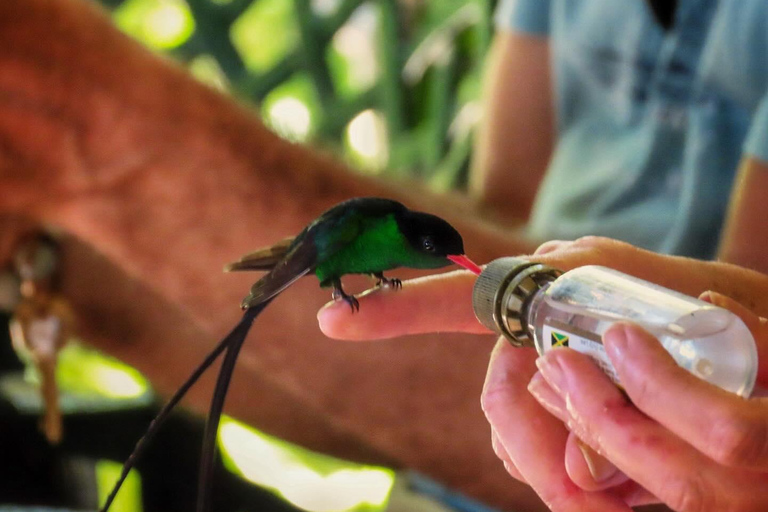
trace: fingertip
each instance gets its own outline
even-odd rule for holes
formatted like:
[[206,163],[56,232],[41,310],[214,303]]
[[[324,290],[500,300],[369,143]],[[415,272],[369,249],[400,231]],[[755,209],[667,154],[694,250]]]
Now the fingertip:
[[317,314],[317,318],[320,330],[325,335],[330,338],[344,340],[349,338],[348,328],[351,312],[349,306],[345,303],[337,301],[330,301],[320,308]]
[[626,339],[627,335],[626,326],[632,324],[628,324],[628,322],[615,322],[607,328],[602,337],[604,342],[609,341],[617,340],[618,341]]
[[721,308],[725,309],[738,316],[753,333],[757,332],[764,323],[764,320],[747,307],[732,298],[714,291],[705,291],[699,297],[699,299]]
[[626,351],[630,336],[634,337],[638,334],[636,330],[640,328],[628,322],[616,322],[605,331],[602,337],[604,346],[612,356],[621,356]]
[[654,336],[639,325],[631,322],[616,322],[607,329],[603,335],[603,341],[606,346],[613,346],[617,348],[631,348],[630,345],[657,340]]
[[698,299],[713,305],[730,311],[739,316],[745,316],[752,315],[752,312],[746,307],[739,302],[730,297],[714,291],[708,290],[699,295]]
[[649,364],[659,364],[664,360],[672,364],[677,365],[671,357],[661,345],[656,337],[638,325],[630,322],[619,322],[607,329],[603,336],[603,343],[607,353],[617,370],[626,369],[630,367],[637,366],[639,362],[645,361]]

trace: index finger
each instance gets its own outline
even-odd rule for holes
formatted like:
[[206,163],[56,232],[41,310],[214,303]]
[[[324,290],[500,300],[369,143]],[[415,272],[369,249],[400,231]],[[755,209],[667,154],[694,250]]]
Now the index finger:
[[391,338],[411,334],[434,332],[458,332],[482,334],[490,333],[475,317],[472,306],[472,291],[477,276],[467,271],[462,270],[404,281],[401,289],[381,288],[366,292],[358,297],[361,306],[358,312],[353,313],[348,305],[342,301],[327,303],[318,313],[318,322],[323,333],[332,338],[348,340],[366,340]]

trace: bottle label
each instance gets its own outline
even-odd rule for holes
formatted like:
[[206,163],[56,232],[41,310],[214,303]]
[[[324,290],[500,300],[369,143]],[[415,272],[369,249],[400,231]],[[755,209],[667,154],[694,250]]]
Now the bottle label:
[[558,322],[551,321],[543,325],[543,347],[545,352],[553,348],[563,347],[567,347],[589,356],[606,374],[615,384],[620,385],[619,379],[615,369],[610,360],[606,352],[600,337],[593,333],[588,332],[565,325]]

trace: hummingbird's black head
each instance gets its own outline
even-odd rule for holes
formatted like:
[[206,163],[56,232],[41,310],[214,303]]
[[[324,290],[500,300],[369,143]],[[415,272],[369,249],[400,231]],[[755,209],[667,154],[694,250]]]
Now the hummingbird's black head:
[[398,226],[411,247],[418,253],[426,258],[446,260],[444,264],[449,264],[447,257],[451,255],[464,255],[463,239],[456,229],[444,220],[434,215],[419,212],[405,211],[398,220]]

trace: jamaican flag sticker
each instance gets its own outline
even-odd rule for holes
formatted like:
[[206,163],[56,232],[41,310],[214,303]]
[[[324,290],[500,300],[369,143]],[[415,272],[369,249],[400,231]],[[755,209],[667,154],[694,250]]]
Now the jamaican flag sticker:
[[620,385],[618,376],[605,350],[600,337],[596,334],[559,322],[550,320],[543,325],[541,342],[544,353],[550,349],[564,347],[580,352],[588,356],[616,383]]
[[557,332],[553,330],[551,332],[551,338],[550,342],[552,348],[559,347],[569,347],[569,336],[566,334]]

